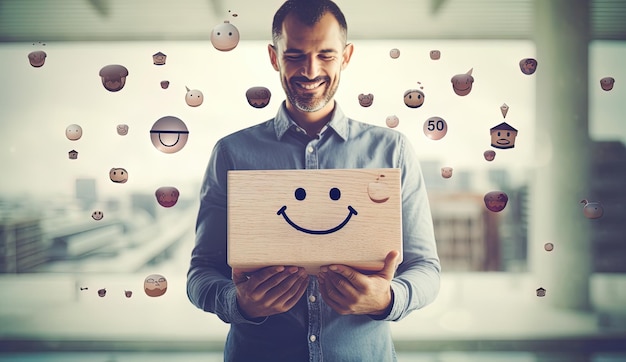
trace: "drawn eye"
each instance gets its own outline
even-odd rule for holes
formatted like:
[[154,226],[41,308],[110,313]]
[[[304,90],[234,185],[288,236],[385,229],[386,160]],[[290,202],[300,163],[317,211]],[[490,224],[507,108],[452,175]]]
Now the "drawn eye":
[[331,199],[336,201],[337,200],[341,197],[341,193],[339,189],[337,188],[331,188],[329,192],[329,195]]
[[301,188],[297,188],[295,191],[294,195],[296,199],[300,201],[304,200],[306,196],[306,192],[305,189]]

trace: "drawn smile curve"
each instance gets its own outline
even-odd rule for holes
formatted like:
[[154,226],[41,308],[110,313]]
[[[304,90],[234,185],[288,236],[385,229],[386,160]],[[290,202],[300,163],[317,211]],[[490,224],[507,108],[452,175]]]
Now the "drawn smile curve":
[[318,235],[329,234],[337,231],[341,229],[348,223],[352,216],[358,214],[356,210],[350,206],[347,207],[349,211],[347,216],[342,223],[330,229],[326,230],[312,230],[304,228],[298,225],[291,220],[287,215],[285,211],[288,206],[283,206],[277,211],[277,215],[282,215],[286,222],[290,225],[297,230],[305,233]]

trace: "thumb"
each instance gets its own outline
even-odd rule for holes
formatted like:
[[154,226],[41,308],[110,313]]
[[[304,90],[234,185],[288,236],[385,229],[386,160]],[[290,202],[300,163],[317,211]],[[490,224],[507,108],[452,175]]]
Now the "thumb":
[[386,255],[384,266],[379,275],[383,277],[388,280],[392,280],[394,276],[400,256],[400,253],[396,250],[392,250]]

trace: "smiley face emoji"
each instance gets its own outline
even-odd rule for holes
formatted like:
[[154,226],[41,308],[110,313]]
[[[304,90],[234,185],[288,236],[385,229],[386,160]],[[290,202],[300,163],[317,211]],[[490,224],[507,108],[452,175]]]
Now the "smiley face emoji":
[[394,128],[398,126],[399,124],[399,118],[395,115],[391,115],[386,118],[386,125],[390,128]]
[[425,95],[424,94],[421,90],[415,89],[410,89],[404,92],[404,102],[407,107],[412,108],[417,108],[421,107],[424,103],[425,99]]
[[485,160],[490,162],[494,160],[496,155],[496,152],[493,150],[488,150],[484,151],[483,155],[485,159]]
[[[350,205],[347,206],[348,213],[344,220],[337,225],[331,228],[323,230],[313,230],[305,228],[291,220],[287,214],[287,206],[285,204],[277,211],[277,215],[282,216],[287,223],[288,224],[295,229],[304,233],[316,235],[320,235],[329,234],[341,230],[346,225],[347,225],[353,215],[358,215],[357,211]],[[299,201],[304,201],[307,195],[305,189],[301,187],[295,188],[294,195],[295,199]],[[333,201],[338,201],[341,196],[341,192],[339,188],[333,187],[329,191],[329,198]]]
[[174,206],[177,202],[180,194],[177,188],[169,186],[159,187],[155,192],[155,195],[158,203],[162,206],[168,208]]
[[47,55],[44,51],[40,50],[35,51],[31,52],[28,55],[29,62],[32,66],[37,68],[43,66],[45,62]]
[[431,60],[438,60],[440,59],[441,53],[439,50],[431,50],[430,52],[430,56]]
[[392,59],[397,59],[400,55],[400,50],[396,48],[394,48],[390,50],[389,54]]
[[66,127],[66,137],[70,140],[74,141],[78,140],[82,137],[83,131],[81,126],[76,124],[72,124]]
[[441,176],[444,178],[448,179],[452,177],[453,169],[452,167],[442,167],[441,170]]
[[452,77],[451,80],[453,90],[457,95],[462,96],[466,96],[471,92],[474,79],[472,75],[473,68],[464,74],[458,74]]
[[163,295],[167,290],[167,282],[166,278],[162,275],[158,274],[151,274],[146,277],[144,281],[144,290],[146,294],[151,297],[158,297]]
[[202,92],[196,89],[192,90],[186,87],[187,92],[185,96],[185,100],[187,104],[188,105],[192,107],[196,107],[201,105],[203,102],[203,96]]
[[112,182],[117,183],[126,183],[128,180],[128,175],[127,171],[123,168],[112,168],[110,171],[109,175]]
[[238,29],[227,20],[213,28],[211,33],[210,38],[212,44],[217,50],[224,51],[229,51],[234,49],[238,44],[240,35]]
[[150,132],[150,138],[155,148],[164,153],[174,153],[180,151],[185,145],[188,139],[189,132],[184,122],[178,118],[173,116],[166,116],[161,118],[154,123]]
[[507,204],[508,200],[507,194],[501,191],[494,191],[487,193],[484,197],[484,202],[487,208],[488,209],[493,212],[499,212],[503,210]]
[[103,212],[99,210],[97,210],[92,213],[92,218],[97,221],[102,220],[103,218]]
[[494,127],[490,129],[491,139],[491,146],[495,148],[504,149],[514,148],[515,144],[515,141],[518,131],[507,123],[503,122]]
[[113,64],[112,65],[108,65],[102,68],[99,73],[104,88],[111,92],[116,92],[120,90],[124,87],[126,78],[129,73],[127,68],[121,65]]

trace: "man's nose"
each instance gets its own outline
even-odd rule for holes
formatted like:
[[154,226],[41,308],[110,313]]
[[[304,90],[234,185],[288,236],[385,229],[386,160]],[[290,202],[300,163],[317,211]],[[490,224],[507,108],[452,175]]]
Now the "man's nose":
[[308,79],[312,79],[316,78],[319,74],[320,68],[319,60],[314,56],[307,56],[303,63],[300,71],[301,75],[307,77]]

